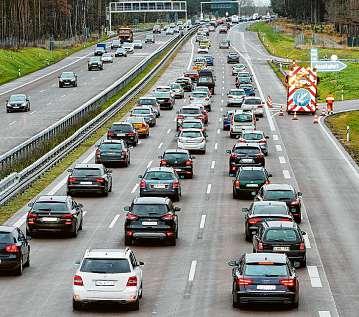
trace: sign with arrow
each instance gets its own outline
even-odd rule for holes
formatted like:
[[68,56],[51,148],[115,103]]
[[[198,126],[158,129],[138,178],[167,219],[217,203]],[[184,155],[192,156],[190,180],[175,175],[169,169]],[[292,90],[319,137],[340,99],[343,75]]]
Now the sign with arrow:
[[327,61],[322,60],[318,61],[312,61],[312,67],[317,69],[318,72],[339,72],[345,69],[347,66],[346,64],[338,60],[332,61]]

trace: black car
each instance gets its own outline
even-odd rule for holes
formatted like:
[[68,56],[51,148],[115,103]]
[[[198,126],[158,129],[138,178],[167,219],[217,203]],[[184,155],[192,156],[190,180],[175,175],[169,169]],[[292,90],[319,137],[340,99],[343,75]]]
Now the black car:
[[5,271],[12,272],[17,275],[22,275],[24,267],[28,267],[30,264],[30,246],[28,241],[32,237],[25,237],[24,233],[17,227],[7,226],[2,225],[0,228],[0,271]]
[[193,161],[194,157],[190,155],[189,151],[188,150],[176,149],[168,149],[160,156],[158,157],[162,160],[160,162],[160,166],[162,166],[173,167],[177,174],[181,176],[183,175],[184,177],[193,178]]
[[117,49],[115,53],[115,57],[127,57],[127,53],[125,49],[121,47]]
[[101,58],[96,56],[95,57],[91,57],[88,62],[88,70],[90,71],[95,69],[96,70],[103,70],[103,62]]
[[276,253],[285,253],[289,259],[293,262],[294,266],[297,262],[302,267],[306,267],[306,249],[303,237],[306,233],[300,229],[298,225],[294,222],[286,221],[264,221],[259,225],[258,232],[253,237],[253,252]]
[[258,166],[244,166],[240,167],[233,182],[233,198],[235,199],[240,198],[245,195],[251,195],[255,196],[258,191],[264,184],[270,184],[269,178],[273,175],[269,173],[264,167]]
[[73,200],[70,196],[55,196],[45,195],[39,197],[34,201],[29,204],[30,209],[27,215],[26,226],[26,231],[27,235],[33,236],[38,233],[43,232],[47,232],[66,233],[73,237],[77,236],[79,230],[82,230],[83,220],[83,215],[82,204],[79,204]]
[[113,140],[123,140],[129,145],[135,146],[138,144],[138,140],[139,138],[138,133],[131,123],[123,122],[114,122],[110,128],[107,133],[107,138]]
[[301,203],[302,193],[295,190],[291,185],[285,184],[269,184],[263,186],[258,192],[257,197],[256,195],[255,200],[260,201],[269,201],[267,200],[276,201],[285,201],[294,219],[297,223],[301,223]]
[[123,140],[103,140],[98,146],[95,153],[95,163],[98,164],[108,165],[111,164],[120,164],[126,167],[130,164],[130,150],[127,145],[127,143]]
[[238,260],[228,261],[228,265],[232,267],[232,273],[233,281],[232,285],[233,307],[240,308],[245,304],[253,303],[254,304],[266,304],[270,303],[277,304],[287,304],[294,308],[298,307],[299,299],[299,283],[294,269],[291,263],[285,254],[263,253],[246,253]]
[[229,176],[235,175],[240,166],[265,166],[265,157],[259,145],[254,143],[238,143],[233,146],[232,150],[225,151],[230,154],[229,163]]
[[59,79],[59,88],[67,87],[71,86],[73,87],[77,87],[78,84],[77,79],[77,75],[73,72],[64,72],[58,77]]
[[187,92],[191,92],[194,88],[194,86],[192,82],[191,78],[187,77],[179,77],[181,78],[177,78],[175,82],[180,84],[186,93]]
[[160,109],[166,108],[170,110],[172,110],[175,102],[174,98],[171,93],[172,92],[166,91],[156,91],[155,93],[154,91],[154,96],[159,104],[160,105]]
[[112,179],[111,170],[106,169],[102,164],[76,164],[74,168],[68,170],[70,174],[67,181],[67,195],[72,195],[76,193],[83,192],[96,192],[105,195],[112,191]]
[[246,213],[245,214],[245,236],[247,241],[252,241],[253,234],[256,234],[258,230],[258,226],[264,221],[270,221],[274,220],[285,221],[294,221],[285,202],[275,201],[256,201],[251,204],[249,208],[242,208],[242,212]]
[[169,198],[153,197],[140,197],[134,199],[131,205],[124,208],[127,214],[124,226],[125,236],[125,245],[131,245],[134,240],[143,239],[158,239],[167,241],[169,245],[176,245],[176,240],[178,237],[178,217],[176,214],[177,211],[181,211],[179,207],[175,207]]
[[16,111],[30,111],[30,101],[28,97],[24,94],[16,94],[10,96],[9,100],[6,101],[6,109],[7,113],[8,113]]
[[227,56],[227,62],[228,64],[233,63],[239,63],[240,61],[239,54],[235,52],[229,52]]

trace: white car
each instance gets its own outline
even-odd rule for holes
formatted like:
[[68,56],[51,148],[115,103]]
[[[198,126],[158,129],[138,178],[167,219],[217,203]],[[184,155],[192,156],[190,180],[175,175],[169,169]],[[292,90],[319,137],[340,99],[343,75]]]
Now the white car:
[[209,88],[205,86],[197,86],[194,91],[199,91],[207,93],[208,96],[211,97],[212,97],[212,96],[211,92]]
[[236,110],[234,111],[232,117],[231,115],[230,130],[230,137],[233,138],[238,135],[242,134],[243,130],[255,130],[256,128],[256,119],[253,112],[247,112],[240,109],[241,110]]
[[174,98],[175,97],[174,93],[171,88],[171,86],[157,86],[154,92],[170,92],[172,97]]
[[134,49],[142,49],[143,47],[143,42],[140,40],[134,40],[133,43]]
[[227,94],[227,106],[240,106],[243,104],[245,96],[246,96],[244,89],[233,88],[232,90],[231,88]]
[[173,35],[174,33],[174,29],[172,28],[167,28],[166,31],[166,35]]
[[135,310],[139,310],[139,301],[142,296],[143,291],[142,284],[143,276],[141,267],[144,263],[136,260],[133,250],[127,249],[87,249],[79,267],[73,278],[73,309],[78,310],[88,303],[96,303],[101,302],[126,304]]
[[104,63],[113,63],[113,54],[111,53],[104,53],[101,58]]
[[243,64],[236,64],[232,66],[232,76],[236,76],[239,72],[246,71],[246,66]]
[[201,45],[198,49],[197,53],[200,54],[208,54],[209,51],[207,47],[202,47]]
[[173,93],[175,98],[183,99],[184,97],[184,90],[180,84],[178,83],[171,83],[170,86],[171,90]]
[[187,150],[191,152],[197,151],[202,153],[205,154],[206,150],[206,139],[204,134],[202,130],[200,129],[184,129],[182,130],[181,130],[178,137],[177,146],[178,148]]
[[264,115],[264,101],[259,97],[249,96],[244,98],[244,101],[242,105],[242,109],[247,110],[251,109],[254,113],[256,117],[263,117]]
[[190,99],[190,103],[193,104],[198,104],[198,103],[202,104],[207,111],[211,111],[211,101],[209,96],[206,92],[202,91],[196,91],[196,90],[192,92]]
[[134,53],[134,47],[133,43],[125,42],[122,46],[126,51],[126,52],[131,54]]

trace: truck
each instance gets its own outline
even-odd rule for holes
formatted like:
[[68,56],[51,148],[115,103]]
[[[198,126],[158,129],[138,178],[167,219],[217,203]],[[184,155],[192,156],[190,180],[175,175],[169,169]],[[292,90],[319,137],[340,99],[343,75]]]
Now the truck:
[[198,79],[197,86],[203,86],[208,87],[211,92],[212,96],[214,94],[215,86],[215,78],[211,69],[206,68],[204,69],[199,70],[199,77]]
[[133,42],[133,32],[131,28],[127,27],[119,27],[118,30],[118,37],[121,42],[121,43],[128,42]]
[[95,56],[103,56],[101,55],[104,55],[102,54],[107,52],[107,44],[105,43],[97,43],[96,46],[94,53]]

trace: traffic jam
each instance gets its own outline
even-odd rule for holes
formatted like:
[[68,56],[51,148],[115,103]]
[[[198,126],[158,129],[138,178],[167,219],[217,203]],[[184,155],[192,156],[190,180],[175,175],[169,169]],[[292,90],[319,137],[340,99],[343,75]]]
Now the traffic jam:
[[[116,196],[122,182],[130,175],[126,170],[138,171],[136,183],[131,192],[133,200],[117,200],[117,209],[124,209],[110,222],[119,235],[116,249],[92,248],[82,249],[82,258],[77,262],[72,285],[72,310],[82,310],[94,304],[113,303],[124,305],[132,310],[140,310],[140,304],[146,297],[146,281],[151,272],[146,271],[147,261],[142,261],[142,250],[148,249],[155,254],[159,248],[175,248],[171,255],[176,256],[176,249],[181,242],[184,213],[191,213],[191,206],[188,202],[204,175],[211,173],[220,162],[207,158],[216,151],[225,166],[218,181],[206,185],[205,194],[207,201],[217,185],[232,189],[222,197],[224,210],[227,201],[232,200],[240,217],[236,224],[238,233],[235,239],[242,239],[247,248],[232,250],[233,258],[223,258],[219,266],[227,266],[229,284],[219,286],[225,288],[234,309],[272,304],[290,309],[297,308],[300,302],[302,270],[307,266],[307,234],[302,229],[302,193],[282,175],[275,175],[268,160],[273,156],[273,147],[266,122],[269,112],[256,84],[255,76],[238,50],[234,48],[229,36],[232,25],[224,19],[213,20],[200,26],[191,40],[192,50],[189,67],[176,68],[163,75],[158,84],[136,100],[136,104],[122,120],[111,124],[106,135],[97,142],[93,157],[74,164],[67,172],[65,188],[61,195],[51,194],[41,195],[29,202],[26,220],[26,235],[19,229],[2,229],[0,235],[2,251],[10,261],[2,261],[18,275],[26,274],[26,267],[30,266],[30,244],[38,240],[50,239],[59,233],[74,238],[85,234],[89,204],[106,209],[106,199]],[[139,158],[136,152],[147,145],[149,154]],[[192,262],[190,272],[193,283],[197,263]],[[172,125],[168,130],[157,132],[166,121]],[[136,167],[146,159],[147,168],[140,170]],[[205,228],[205,218],[202,214],[201,227]],[[71,80],[77,86],[77,77]],[[158,146],[153,153],[150,148]],[[191,203],[198,198],[192,197]],[[222,137],[214,142],[215,137]],[[155,138],[158,143],[151,142]]]

